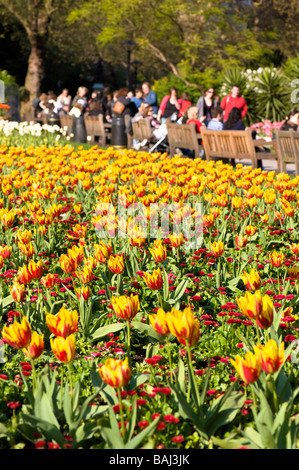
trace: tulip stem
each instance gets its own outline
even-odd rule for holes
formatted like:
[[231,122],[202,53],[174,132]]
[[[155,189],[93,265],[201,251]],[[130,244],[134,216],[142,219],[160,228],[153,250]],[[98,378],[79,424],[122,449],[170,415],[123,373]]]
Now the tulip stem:
[[121,278],[121,274],[117,274],[117,293],[119,296],[120,288]]
[[121,427],[123,440],[125,437],[125,429],[124,422],[123,409],[121,393],[121,389],[119,388],[118,389],[119,408],[120,411]]
[[70,363],[67,363],[67,365],[69,376],[70,387],[71,403],[71,408],[73,412],[73,386],[72,375],[71,370]]
[[60,409],[62,409],[63,393],[63,389],[64,373],[64,367],[61,367],[61,376],[60,393]]
[[193,382],[194,387],[196,396],[196,405],[199,405],[200,401],[198,391],[198,389],[196,385],[196,380],[193,367],[192,364],[191,349],[188,343],[187,346],[188,357],[189,367],[189,377],[188,392],[187,401],[190,402],[191,383]]
[[129,364],[130,369],[131,367],[131,338],[130,327],[130,323],[128,319],[127,322],[127,353]]
[[33,392],[37,391],[36,390],[37,381],[36,376],[36,371],[33,359],[30,356],[30,360],[32,368],[32,372],[33,388]]
[[160,290],[158,290],[158,293],[160,305],[163,310],[163,301],[162,296]]
[[254,324],[256,325],[257,339],[258,343],[260,343],[260,339],[259,328],[257,324],[257,323]]
[[170,342],[168,340],[167,345],[167,346],[169,361],[170,376],[170,380],[172,384],[173,382],[173,375],[172,362],[170,346]]

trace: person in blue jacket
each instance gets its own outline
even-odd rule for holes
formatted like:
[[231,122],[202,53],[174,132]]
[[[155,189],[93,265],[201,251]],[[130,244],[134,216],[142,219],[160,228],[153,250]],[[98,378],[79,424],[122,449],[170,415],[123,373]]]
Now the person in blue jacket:
[[158,102],[157,93],[156,95],[155,91],[151,90],[151,86],[150,86],[149,82],[144,82],[142,85],[142,89],[143,93],[144,101],[150,105],[152,107],[154,116],[155,115],[157,115],[159,106],[158,107]]

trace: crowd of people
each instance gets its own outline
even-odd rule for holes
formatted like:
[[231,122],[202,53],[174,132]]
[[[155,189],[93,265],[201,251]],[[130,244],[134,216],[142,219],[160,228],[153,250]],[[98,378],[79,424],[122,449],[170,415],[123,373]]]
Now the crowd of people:
[[[195,123],[196,129],[199,134],[202,126],[212,130],[245,130],[244,119],[248,111],[246,101],[240,92],[240,88],[237,84],[232,86],[230,93],[221,99],[216,95],[213,87],[208,87],[204,93],[199,97],[196,103],[192,103],[187,92],[183,92],[179,98],[176,87],[170,87],[169,93],[162,98],[160,104],[156,93],[152,88],[149,82],[144,82],[141,87],[131,91],[125,87],[113,92],[110,88],[92,91],[89,95],[89,90],[83,86],[79,86],[75,98],[71,97],[67,88],[63,89],[60,95],[56,96],[54,92],[43,93],[33,104],[35,119],[42,120],[43,116],[69,114],[77,118],[87,115],[97,115],[102,114],[104,122],[111,123],[114,117],[130,115],[130,123],[142,119],[149,118],[152,126],[152,134],[142,142],[133,141],[133,145],[136,150],[158,141],[163,135],[167,135],[165,120],[169,119],[173,122],[190,124]],[[299,110],[291,110],[289,117],[284,123],[281,129],[290,129],[299,130]],[[131,132],[132,127],[126,129],[126,132]]]

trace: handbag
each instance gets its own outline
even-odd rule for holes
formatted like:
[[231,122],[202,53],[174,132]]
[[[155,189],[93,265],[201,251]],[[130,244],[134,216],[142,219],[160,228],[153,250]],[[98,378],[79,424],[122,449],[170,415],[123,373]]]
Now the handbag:
[[121,103],[123,102],[117,101],[116,102],[113,108],[113,112],[117,113],[118,114],[122,114],[125,108],[125,104]]

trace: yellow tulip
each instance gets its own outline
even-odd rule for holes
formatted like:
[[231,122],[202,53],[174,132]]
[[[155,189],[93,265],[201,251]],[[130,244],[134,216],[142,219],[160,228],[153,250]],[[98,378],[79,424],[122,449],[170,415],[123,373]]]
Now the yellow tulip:
[[130,380],[131,376],[131,372],[130,368],[128,364],[128,357],[123,361],[119,359],[108,358],[102,366],[100,367],[99,372],[100,377],[109,385],[114,388],[120,388],[126,386]]
[[153,290],[159,290],[163,285],[163,277],[160,268],[156,269],[158,270],[154,270],[152,274],[145,272],[144,275],[145,281],[148,287]]
[[68,363],[72,361],[74,359],[76,347],[75,349],[75,338],[73,334],[71,334],[65,338],[61,336],[57,336],[55,339],[51,338],[50,341],[51,348],[56,357],[60,362],[64,363]]
[[49,329],[55,336],[60,336],[64,338],[72,334],[76,331],[78,323],[78,314],[76,310],[68,310],[63,306],[56,315],[51,314],[46,311],[46,322]]
[[239,356],[236,356],[235,359],[231,359],[231,363],[235,368],[237,372],[246,385],[254,382],[258,380],[261,370],[261,364],[259,355],[260,354],[256,355],[250,351],[245,354],[245,359]]
[[282,342],[278,348],[277,344],[274,339],[270,339],[265,346],[259,345],[254,348],[257,355],[259,355],[261,363],[261,366],[264,372],[271,374],[277,372],[285,360],[284,343]]
[[136,315],[140,309],[140,305],[138,295],[131,294],[131,297],[126,296],[122,296],[116,297],[112,296],[111,301],[112,307],[115,314],[118,317],[125,320],[132,320]]
[[18,349],[22,349],[27,347],[30,343],[31,339],[31,330],[30,326],[26,317],[24,316],[20,324],[16,320],[12,325],[3,327],[2,334],[3,339],[11,346]]
[[198,321],[195,317],[193,312],[189,306],[182,311],[178,310],[174,308],[167,314],[167,321],[170,332],[175,336],[181,344],[192,347],[198,342],[200,334],[200,326]]
[[251,269],[250,273],[245,273],[241,275],[241,277],[243,281],[246,288],[246,289],[256,291],[254,290],[259,290],[261,286],[261,280],[258,272],[253,268],[254,269]]
[[161,308],[159,308],[156,313],[152,315],[148,315],[149,320],[152,326],[155,330],[156,332],[162,336],[167,336],[170,332],[168,324],[167,317],[168,314]]

